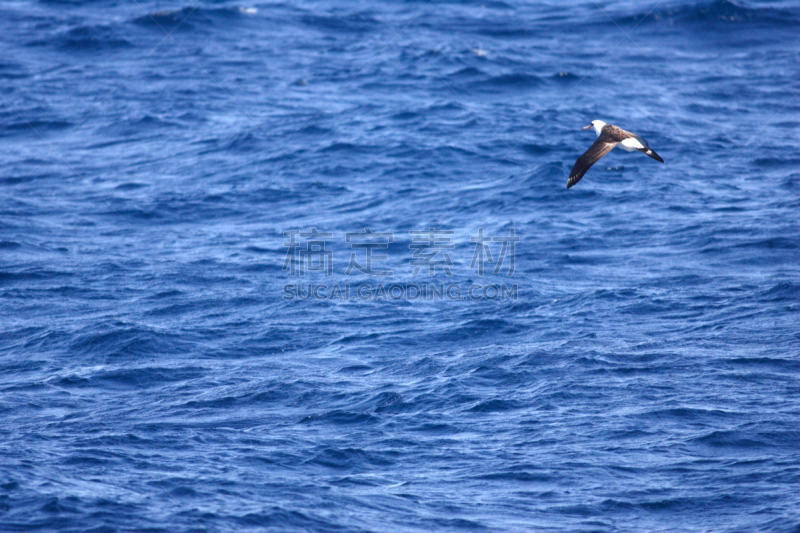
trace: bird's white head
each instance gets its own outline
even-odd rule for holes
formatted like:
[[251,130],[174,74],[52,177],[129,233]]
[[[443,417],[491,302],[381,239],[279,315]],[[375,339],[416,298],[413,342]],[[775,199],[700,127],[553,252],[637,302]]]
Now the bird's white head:
[[590,125],[584,127],[583,130],[585,130],[593,128],[598,136],[601,134],[602,128],[607,124],[604,122],[599,120],[595,120],[590,123]]

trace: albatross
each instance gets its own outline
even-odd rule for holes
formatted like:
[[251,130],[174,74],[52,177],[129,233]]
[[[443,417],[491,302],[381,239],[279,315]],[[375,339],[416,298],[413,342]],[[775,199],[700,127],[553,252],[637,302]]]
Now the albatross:
[[654,159],[663,163],[664,161],[657,153],[650,148],[646,140],[636,134],[599,120],[593,120],[590,125],[584,127],[583,130],[594,129],[597,135],[597,139],[582,156],[578,158],[570,174],[567,184],[567,190],[581,180],[589,168],[618,145],[623,149],[629,152],[636,150],[644,153]]

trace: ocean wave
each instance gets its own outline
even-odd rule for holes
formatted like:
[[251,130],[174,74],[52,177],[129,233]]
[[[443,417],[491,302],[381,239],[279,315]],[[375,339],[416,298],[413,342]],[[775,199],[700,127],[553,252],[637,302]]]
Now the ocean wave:
[[494,76],[487,79],[470,83],[472,88],[480,90],[495,91],[506,89],[531,89],[539,86],[542,82],[541,78],[533,74],[517,73],[513,73]]
[[647,10],[637,14],[620,17],[613,20],[617,25],[643,24],[647,25],[660,24],[676,25],[685,24],[704,24],[706,28],[722,28],[746,25],[765,25],[785,28],[796,26],[800,20],[800,13],[796,10],[780,9],[772,7],[750,7],[728,0],[717,0],[712,2],[695,3],[687,5],[681,5],[666,9]]
[[209,26],[218,23],[227,23],[237,20],[242,20],[249,15],[259,13],[257,8],[237,6],[230,6],[214,8],[199,6],[188,6],[180,9],[156,11],[133,19],[133,23],[142,26],[165,31],[189,31],[204,26]]
[[381,26],[380,22],[369,14],[364,12],[358,12],[345,15],[338,15],[308,14],[299,18],[305,24],[316,31],[323,31],[328,30],[336,32],[353,33],[359,34],[374,31]]
[[68,52],[98,52],[130,48],[134,47],[131,41],[120,35],[120,28],[115,26],[81,26],[62,31],[45,39],[39,39],[28,42],[28,46],[52,46]]

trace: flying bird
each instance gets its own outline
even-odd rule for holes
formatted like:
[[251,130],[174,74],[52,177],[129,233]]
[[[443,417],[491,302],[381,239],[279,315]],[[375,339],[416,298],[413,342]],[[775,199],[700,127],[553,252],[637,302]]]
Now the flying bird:
[[634,133],[626,131],[618,127],[595,119],[591,124],[583,128],[583,130],[594,128],[598,138],[582,156],[578,158],[570,174],[567,184],[568,189],[580,181],[589,169],[594,164],[619,144],[621,148],[629,152],[636,150],[642,152],[656,160],[663,163],[664,161],[657,153],[650,148],[646,140]]

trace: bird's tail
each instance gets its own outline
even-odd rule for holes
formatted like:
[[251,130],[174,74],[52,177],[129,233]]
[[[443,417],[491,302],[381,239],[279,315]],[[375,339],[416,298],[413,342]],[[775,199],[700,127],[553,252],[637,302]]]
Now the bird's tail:
[[649,148],[646,148],[639,150],[652,158],[660,162],[664,163],[664,161],[656,152]]

